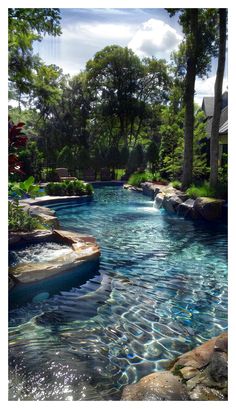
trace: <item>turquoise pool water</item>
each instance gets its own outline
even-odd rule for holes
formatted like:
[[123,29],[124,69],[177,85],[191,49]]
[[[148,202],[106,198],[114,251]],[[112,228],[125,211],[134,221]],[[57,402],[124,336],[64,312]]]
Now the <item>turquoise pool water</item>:
[[89,275],[89,279],[55,294],[48,292],[47,299],[10,310],[10,325],[9,336],[10,344],[9,363],[10,371],[9,400],[118,400],[124,385],[137,381],[143,376],[153,371],[164,369],[171,359],[227,329],[227,233],[226,226],[184,220],[156,209],[150,199],[140,194],[109,186],[95,189],[94,200],[87,204],[59,204],[54,206],[62,227],[94,235],[101,247],[102,254],[99,268]]

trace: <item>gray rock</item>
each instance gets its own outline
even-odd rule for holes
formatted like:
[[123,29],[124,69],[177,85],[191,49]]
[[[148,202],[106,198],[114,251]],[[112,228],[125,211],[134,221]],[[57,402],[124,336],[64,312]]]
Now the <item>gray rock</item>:
[[195,388],[189,393],[191,400],[196,401],[207,401],[211,400],[212,401],[225,400],[225,398],[224,394],[216,389],[207,387],[203,385],[197,385],[196,388]]
[[209,372],[212,378],[217,382],[223,381],[223,380],[227,379],[228,375],[228,368],[227,355],[225,352],[215,351],[214,352],[211,361],[209,365]]
[[141,183],[140,185],[143,191],[143,194],[148,196],[152,198],[154,201],[155,196],[160,192],[160,188],[155,184],[151,182],[143,182],[145,183]]
[[162,207],[165,195],[163,194],[165,193],[158,193],[155,197],[155,204],[158,209]]
[[177,210],[179,206],[182,202],[181,198],[179,196],[175,195],[165,195],[162,206],[166,209],[165,210],[171,213],[176,213]]
[[146,400],[169,401],[173,400],[177,401],[182,400],[189,400],[188,394],[185,386],[182,382],[180,377],[174,376],[171,372],[167,371],[162,371],[160,372],[153,373],[141,379],[138,383],[130,385],[125,387],[123,391],[121,400],[139,400],[137,401]]
[[50,216],[54,216],[55,214],[55,210],[50,209],[44,206],[33,205],[28,207],[30,215],[38,215],[45,214]]
[[210,221],[214,220],[221,219],[223,214],[222,211],[222,207],[224,203],[224,200],[217,199],[213,198],[204,197],[200,197],[195,200],[194,205],[194,210],[198,213],[206,220]]
[[179,205],[177,211],[178,216],[183,217],[195,219],[199,218],[199,216],[197,212],[195,211],[194,206],[194,200],[189,198],[184,202]]

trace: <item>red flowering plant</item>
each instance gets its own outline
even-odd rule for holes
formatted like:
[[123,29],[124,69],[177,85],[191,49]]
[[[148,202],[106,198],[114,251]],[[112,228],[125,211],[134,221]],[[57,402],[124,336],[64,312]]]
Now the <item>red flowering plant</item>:
[[19,122],[16,126],[9,118],[8,125],[8,142],[9,164],[9,174],[13,175],[14,174],[24,174],[24,173],[22,169],[22,163],[18,158],[17,152],[20,147],[24,147],[26,145],[27,141],[27,137],[22,130],[22,129],[25,124],[23,122]]
[[[29,210],[24,210],[19,204],[19,199],[25,197],[35,197],[41,194],[39,187],[40,186],[34,185],[34,177],[31,176],[24,181],[17,183],[18,182],[9,183],[8,194],[9,192],[9,202],[8,221],[9,231],[30,231],[34,229],[43,227],[38,218],[31,216]],[[22,129],[25,124],[20,121],[16,126],[9,118],[8,123],[8,131],[9,161],[9,174],[12,175],[19,174],[24,175],[23,167],[23,163],[19,161],[17,153],[20,148],[25,146],[28,138],[24,133]]]

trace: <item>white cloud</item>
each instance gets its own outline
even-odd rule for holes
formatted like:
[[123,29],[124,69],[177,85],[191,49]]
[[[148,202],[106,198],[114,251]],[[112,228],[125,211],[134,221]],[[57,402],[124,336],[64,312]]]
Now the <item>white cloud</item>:
[[[194,99],[196,103],[200,104],[201,106],[203,97],[210,96],[214,96],[214,89],[216,76],[213,76],[206,79],[203,79],[197,78],[195,84],[195,90],[196,94]],[[223,92],[227,89],[228,81],[225,77],[223,83]]]
[[80,26],[82,32],[97,36],[97,37],[109,39],[110,38],[129,38],[131,37],[133,33],[131,27],[127,25],[115,24],[97,24],[93,25],[87,24],[85,24]]
[[63,40],[77,40],[81,38],[85,40],[89,37],[90,38],[94,38],[97,40],[101,39],[105,40],[110,39],[127,39],[127,42],[132,37],[133,33],[131,26],[127,25],[117,24],[102,23],[94,24],[90,24],[76,24],[68,26],[63,29]]
[[128,47],[132,48],[138,55],[142,57],[147,56],[156,56],[160,57],[160,53],[164,57],[168,58],[171,51],[177,48],[182,39],[182,35],[178,34],[176,30],[167,24],[160,20],[154,19],[152,18],[142,24],[134,35],[131,41],[129,42]]

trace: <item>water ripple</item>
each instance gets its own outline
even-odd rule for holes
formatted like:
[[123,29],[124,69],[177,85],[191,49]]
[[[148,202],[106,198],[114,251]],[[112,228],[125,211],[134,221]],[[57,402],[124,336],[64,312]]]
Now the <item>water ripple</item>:
[[9,359],[10,374],[9,400],[119,400],[122,387],[128,383],[136,382],[143,376],[158,369],[165,369],[171,359],[226,329],[227,325],[227,233],[224,226],[206,225],[169,216],[152,207],[152,202],[143,196],[117,188],[106,187],[95,191],[95,200],[87,205],[67,206],[63,204],[54,207],[62,225],[66,228],[94,235],[101,246],[102,254],[99,272],[85,284],[60,293],[39,304],[29,304],[10,312],[9,342],[10,346]]

